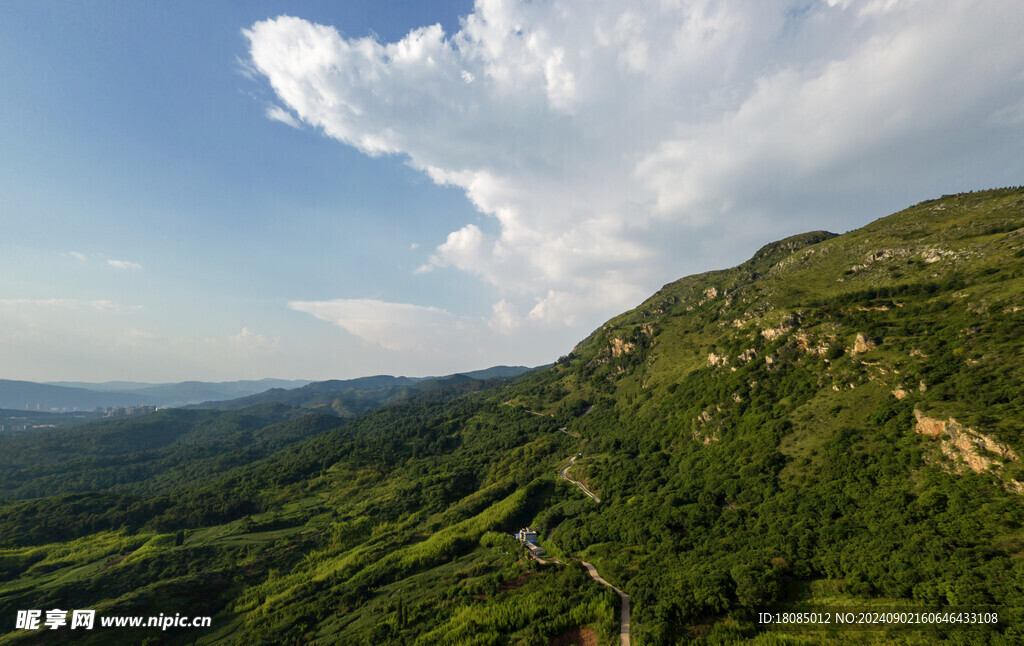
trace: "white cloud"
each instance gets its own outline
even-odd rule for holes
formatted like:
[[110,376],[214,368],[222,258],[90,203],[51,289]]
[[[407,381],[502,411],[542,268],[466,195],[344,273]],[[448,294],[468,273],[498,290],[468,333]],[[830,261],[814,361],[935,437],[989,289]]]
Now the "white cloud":
[[416,273],[423,273],[435,267],[453,266],[462,270],[483,275],[488,269],[489,265],[488,260],[490,256],[489,244],[481,230],[476,225],[470,224],[458,230],[449,234],[446,241],[437,248],[438,253],[430,257],[429,262],[417,269]]
[[[691,271],[732,264],[767,241],[810,228],[847,229],[915,199],[1003,182],[1024,172],[1019,154],[1024,138],[1018,122],[1024,91],[1024,6],[1017,2],[838,0],[804,4],[782,0],[648,2],[479,0],[457,34],[445,35],[438,25],[415,29],[398,42],[343,37],[333,28],[286,16],[256,23],[246,31],[252,63],[296,118],[369,155],[400,154],[437,184],[459,186],[487,220],[452,231],[416,273],[447,269],[468,272],[495,286],[501,295],[490,320],[492,329],[508,331],[530,324],[583,325],[635,304],[660,284]],[[456,316],[371,300],[298,304],[372,342],[398,348],[396,331],[381,332],[385,319],[370,325],[354,314],[360,306],[380,314],[426,318],[438,326],[454,323]]]
[[125,270],[142,270],[143,268],[141,264],[134,262],[123,260],[108,259],[107,264],[118,269]]
[[438,351],[477,334],[476,325],[439,308],[387,302],[369,299],[335,299],[326,301],[295,301],[288,304],[291,309],[309,314],[334,324],[364,340],[389,350]]
[[236,56],[235,58],[237,66],[236,71],[242,76],[250,80],[255,80],[259,73],[249,60],[244,60],[240,57]]
[[82,252],[72,251],[68,254],[80,261],[85,262],[88,260],[88,256]]
[[301,123],[290,113],[279,106],[275,105],[267,107],[265,114],[270,119],[284,124],[296,129],[301,128]]
[[254,332],[244,326],[239,334],[228,336],[228,343],[231,348],[242,353],[263,352],[271,351],[276,349],[280,341],[279,337],[269,338],[265,336]]
[[509,334],[517,330],[522,324],[522,320],[519,316],[515,306],[504,299],[493,305],[492,310],[492,316],[488,323],[489,327],[494,331],[503,334]]

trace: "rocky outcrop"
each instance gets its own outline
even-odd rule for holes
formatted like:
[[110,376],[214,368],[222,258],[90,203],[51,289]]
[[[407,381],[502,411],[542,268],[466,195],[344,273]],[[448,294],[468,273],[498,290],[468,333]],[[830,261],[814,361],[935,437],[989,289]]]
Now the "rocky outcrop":
[[704,290],[703,295],[704,297],[699,301],[697,305],[701,306],[710,301],[718,297],[719,293],[718,289],[712,286]]
[[613,338],[611,341],[611,357],[619,357],[632,351],[636,347],[634,343],[625,341],[623,339]]
[[929,248],[921,251],[921,259],[927,264],[932,264],[938,262],[947,257],[955,256],[955,252],[937,248]]
[[796,314],[792,314],[785,317],[777,327],[761,330],[761,334],[767,341],[773,341],[795,328],[800,322],[800,317]]
[[858,333],[853,347],[850,353],[855,355],[865,353],[877,347],[877,344],[872,340],[866,337],[862,334]]
[[723,355],[719,355],[713,352],[708,354],[707,363],[708,366],[727,366],[729,362],[727,356]]
[[[1017,454],[1009,447],[996,441],[985,435],[962,425],[953,418],[942,420],[926,416],[919,409],[914,410],[917,423],[915,432],[940,439],[941,453],[953,461],[953,470],[958,473],[962,473],[965,467],[977,473],[999,471],[1007,462],[1020,460]],[[1018,493],[1024,493],[1024,483],[1008,479],[1007,488]]]
[[815,344],[811,337],[807,333],[801,332],[793,336],[796,343],[796,347],[810,354],[814,354],[818,356],[824,356],[828,350],[828,345],[824,344]]
[[892,249],[884,249],[873,252],[866,257],[862,263],[855,264],[850,267],[850,272],[857,272],[868,268],[876,262],[882,262],[896,258],[902,258],[909,254],[908,250],[900,248],[894,248]]

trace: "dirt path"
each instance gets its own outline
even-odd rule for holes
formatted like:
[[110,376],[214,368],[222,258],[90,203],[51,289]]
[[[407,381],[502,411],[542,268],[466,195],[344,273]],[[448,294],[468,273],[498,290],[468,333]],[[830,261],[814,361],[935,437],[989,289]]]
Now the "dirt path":
[[568,428],[563,426],[558,429],[559,431],[577,439],[581,438],[580,437],[580,434],[576,432],[571,432],[566,429]]
[[596,502],[599,503],[600,499],[582,483],[573,479],[568,476],[568,469],[575,463],[577,456],[570,457],[570,464],[561,470],[560,473],[561,477],[570,482],[576,485],[588,496]]
[[[586,569],[591,578],[599,583],[611,588],[619,595],[621,603],[620,616],[620,646],[630,646],[630,598],[626,593],[611,584],[601,577],[595,566],[588,562],[580,560],[580,562]],[[550,564],[564,564],[556,558],[545,559],[534,555],[530,555],[534,560],[543,565]]]
[[533,415],[538,416],[555,417],[554,413],[546,413],[534,411],[528,409],[520,405],[514,404],[510,401],[505,401],[504,404],[509,406],[521,408],[526,412]]

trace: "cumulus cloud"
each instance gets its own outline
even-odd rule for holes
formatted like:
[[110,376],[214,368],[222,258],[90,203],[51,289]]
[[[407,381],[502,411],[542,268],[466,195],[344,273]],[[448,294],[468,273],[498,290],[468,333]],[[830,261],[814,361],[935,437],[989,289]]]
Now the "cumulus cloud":
[[[502,294],[489,319],[492,329],[513,330],[523,322],[578,326],[635,304],[655,287],[684,273],[735,262],[760,244],[806,228],[845,229],[885,213],[867,210],[896,196],[926,197],[963,188],[981,187],[1021,175],[1020,105],[1024,105],[1024,6],[1010,0],[918,2],[910,0],[827,0],[809,3],[780,0],[650,2],[478,0],[456,34],[445,34],[438,24],[414,29],[398,42],[342,37],[335,28],[285,16],[256,23],[246,30],[252,67],[267,79],[289,115],[368,155],[399,154],[438,184],[459,187],[486,219],[453,230],[416,273],[456,270],[479,276]],[[387,348],[403,345],[385,316],[448,325],[457,319],[442,311],[366,300],[291,304]]]
[[135,262],[123,260],[108,259],[107,264],[115,268],[122,270],[142,270],[143,268],[141,264]]
[[387,302],[369,299],[335,299],[326,301],[293,301],[288,304],[291,309],[309,314],[339,326],[355,336],[389,350],[404,351],[413,350],[430,352],[434,349],[446,348],[477,333],[476,325],[439,308]]
[[518,329],[523,324],[515,306],[507,301],[503,299],[492,306],[492,316],[489,321],[488,324],[491,329],[502,334],[508,334]]

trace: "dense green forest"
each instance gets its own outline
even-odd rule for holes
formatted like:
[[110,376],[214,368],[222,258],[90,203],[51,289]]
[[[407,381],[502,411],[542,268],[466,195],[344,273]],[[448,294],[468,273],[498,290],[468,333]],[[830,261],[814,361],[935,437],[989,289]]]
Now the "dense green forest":
[[[508,380],[437,383],[435,388],[389,394],[358,413],[315,398],[298,407],[270,402],[236,411],[170,410],[141,418],[0,438],[0,643],[344,644],[618,644],[620,598],[584,572],[583,559],[632,599],[632,644],[1019,643],[1024,640],[1024,319],[1024,189],[1003,189],[933,199],[841,236],[817,231],[767,245],[740,267],[685,278],[665,286],[637,308],[609,321],[549,368]],[[842,610],[997,612],[998,622],[857,628],[764,625],[758,614]],[[213,615],[207,629],[14,630],[16,611],[31,608],[94,608],[98,615]],[[560,562],[538,563],[508,534],[528,524],[539,531],[541,544]],[[600,496],[599,504],[557,474],[576,455],[569,473]]]

